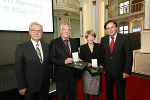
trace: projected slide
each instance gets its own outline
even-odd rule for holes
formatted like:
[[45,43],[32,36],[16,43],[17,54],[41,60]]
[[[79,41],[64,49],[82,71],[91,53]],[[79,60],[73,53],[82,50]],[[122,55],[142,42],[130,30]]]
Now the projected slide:
[[30,23],[35,21],[38,22],[43,25],[43,31],[46,32],[53,32],[53,26],[52,9],[52,0],[0,0],[0,30],[17,31],[28,31],[29,29],[29,25]]

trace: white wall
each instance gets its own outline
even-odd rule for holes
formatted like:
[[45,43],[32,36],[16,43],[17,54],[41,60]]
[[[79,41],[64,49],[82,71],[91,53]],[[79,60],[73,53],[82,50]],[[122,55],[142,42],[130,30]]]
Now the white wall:
[[140,52],[145,53],[150,53],[150,43],[149,45],[150,41],[150,31],[142,31],[141,34],[141,48]]

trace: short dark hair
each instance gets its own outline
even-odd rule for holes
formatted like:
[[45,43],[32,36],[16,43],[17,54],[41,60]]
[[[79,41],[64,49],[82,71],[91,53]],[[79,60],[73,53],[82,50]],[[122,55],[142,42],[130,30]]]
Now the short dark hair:
[[105,23],[104,27],[105,31],[106,29],[107,24],[112,23],[114,23],[116,27],[118,26],[115,20],[109,20]]

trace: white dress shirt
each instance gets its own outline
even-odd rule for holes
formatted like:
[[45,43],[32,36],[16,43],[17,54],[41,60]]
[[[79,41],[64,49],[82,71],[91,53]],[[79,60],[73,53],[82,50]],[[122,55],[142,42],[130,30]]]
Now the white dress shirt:
[[36,43],[32,38],[31,41],[36,51],[36,44],[40,44],[39,45],[39,49],[41,53],[42,61],[43,63],[43,52],[40,40],[38,43]]
[[[114,38],[114,44],[117,36],[117,33],[113,36]],[[111,43],[111,36],[109,36],[109,46]]]

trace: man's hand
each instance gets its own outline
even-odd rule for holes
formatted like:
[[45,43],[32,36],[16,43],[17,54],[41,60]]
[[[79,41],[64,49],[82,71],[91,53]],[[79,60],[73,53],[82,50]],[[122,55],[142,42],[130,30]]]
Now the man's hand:
[[19,90],[19,94],[21,95],[25,95],[26,89],[26,88]]
[[72,58],[68,58],[66,59],[65,60],[65,64],[68,64],[73,62],[73,59]]
[[127,78],[131,75],[125,73],[123,73],[123,78]]
[[51,78],[50,80],[50,84],[51,84],[53,80]]
[[101,64],[100,67],[101,68],[103,69],[103,66]]

